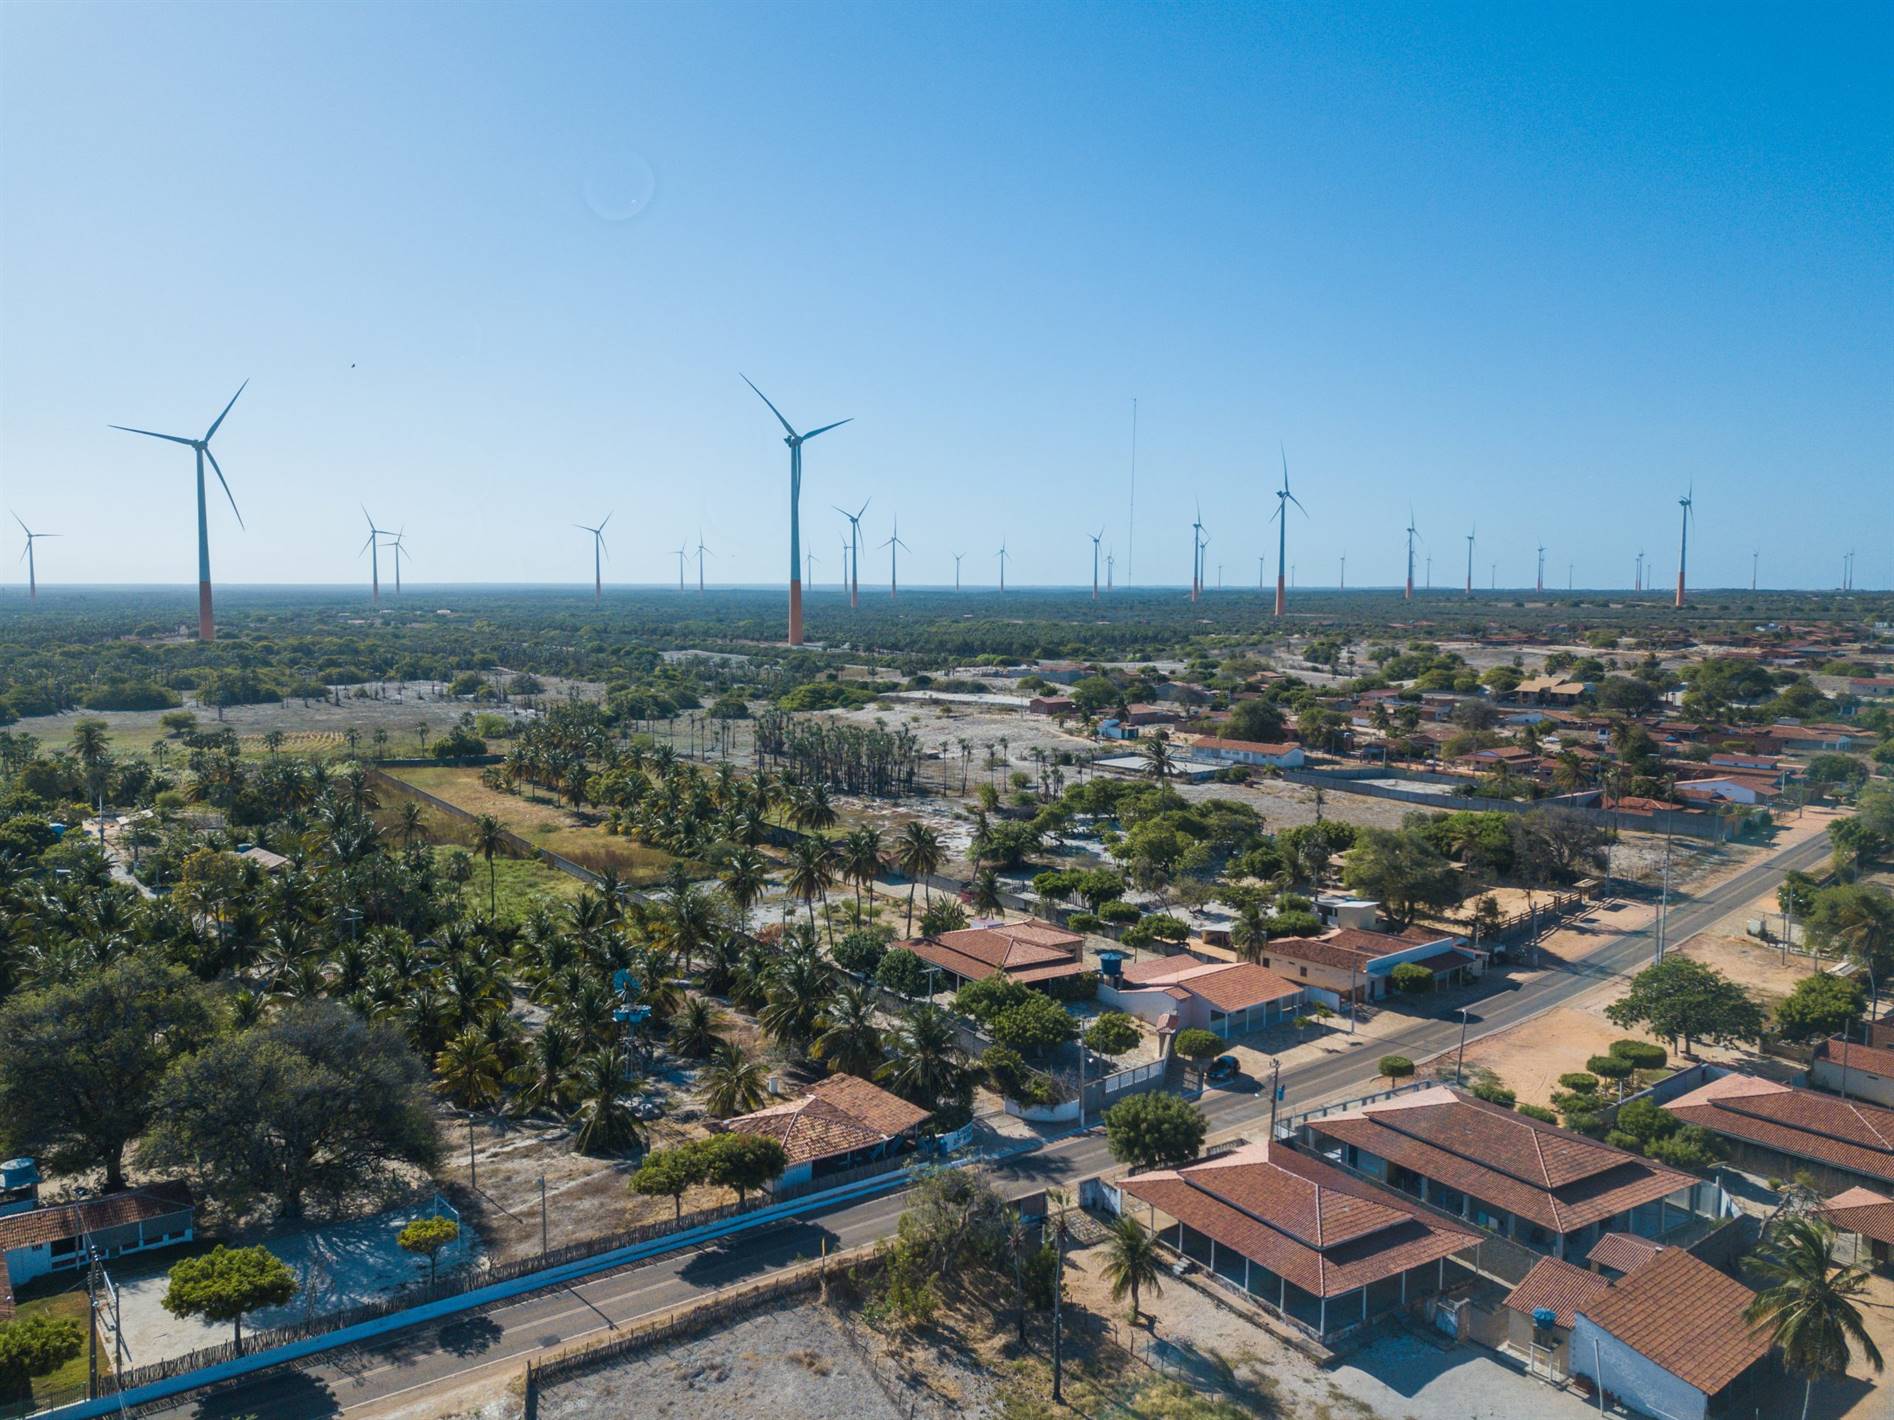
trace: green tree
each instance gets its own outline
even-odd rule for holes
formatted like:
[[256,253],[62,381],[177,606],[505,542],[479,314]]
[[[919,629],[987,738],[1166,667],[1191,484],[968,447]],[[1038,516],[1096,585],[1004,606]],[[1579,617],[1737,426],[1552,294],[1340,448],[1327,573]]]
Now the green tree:
[[911,881],[907,906],[906,933],[912,936],[915,888],[922,881],[938,871],[944,861],[945,850],[938,834],[926,823],[916,820],[905,825],[896,841],[893,857],[894,866]]
[[280,1217],[300,1217],[311,1194],[332,1202],[386,1180],[396,1165],[431,1169],[440,1152],[423,1069],[395,1026],[369,1023],[338,1003],[310,1002],[291,1006],[260,1027],[210,1042],[172,1067],[155,1096],[152,1128],[139,1147],[138,1160],[146,1168],[187,1171],[207,1195],[238,1216],[260,1197],[273,1201]]
[[1224,1044],[1221,1038],[1207,1030],[1193,1028],[1181,1031],[1172,1041],[1172,1049],[1175,1054],[1188,1061],[1198,1074],[1200,1087],[1204,1083],[1209,1064],[1222,1051]]
[[669,1021],[671,1047],[680,1054],[693,1059],[708,1059],[723,1043],[722,1018],[714,1004],[705,996],[690,993]]
[[1459,875],[1450,862],[1419,832],[1368,828],[1360,830],[1344,859],[1343,880],[1350,890],[1382,902],[1396,923],[1406,924],[1421,907],[1441,908],[1459,901],[1461,893]]
[[1134,1095],[1113,1106],[1104,1116],[1108,1147],[1115,1160],[1140,1171],[1180,1166],[1200,1153],[1207,1126],[1203,1114],[1192,1104],[1176,1095],[1155,1092]]
[[453,1220],[438,1214],[410,1221],[397,1235],[398,1246],[413,1255],[426,1258],[429,1270],[429,1287],[431,1291],[436,1281],[438,1254],[460,1238],[460,1225]]
[[708,1163],[700,1139],[673,1147],[652,1152],[630,1179],[629,1188],[634,1192],[649,1197],[670,1196],[674,1203],[674,1219],[681,1218],[681,1197],[687,1190],[706,1181]]
[[1861,1265],[1840,1266],[1831,1261],[1836,1232],[1826,1221],[1803,1213],[1779,1216],[1750,1265],[1771,1283],[1758,1293],[1744,1315],[1753,1326],[1766,1329],[1782,1351],[1785,1366],[1805,1377],[1803,1420],[1807,1420],[1814,1383],[1820,1378],[1843,1375],[1855,1346],[1878,1374],[1884,1367],[1883,1358],[1866,1327],[1855,1299],[1867,1290],[1869,1271]]
[[435,1056],[436,1088],[454,1104],[464,1110],[488,1108],[499,1098],[505,1066],[495,1045],[478,1026],[469,1025],[449,1039]]
[[168,1288],[162,1300],[163,1308],[178,1317],[199,1317],[210,1322],[233,1322],[236,1349],[242,1351],[242,1316],[261,1307],[286,1304],[298,1290],[298,1281],[289,1267],[262,1245],[234,1248],[219,1244],[210,1252],[178,1261],[170,1270]]
[[910,949],[895,946],[885,953],[875,971],[875,980],[881,986],[909,999],[919,996],[926,988],[929,977],[925,963]]
[[1139,740],[1139,753],[1143,763],[1143,773],[1160,785],[1177,774],[1177,760],[1168,739],[1161,733]]
[[506,845],[508,833],[505,825],[492,814],[480,814],[473,825],[475,851],[485,860],[489,870],[490,894],[490,917],[497,915],[497,883],[495,857],[502,852]]
[[1135,1325],[1139,1317],[1141,1292],[1147,1290],[1154,1295],[1161,1295],[1164,1263],[1156,1238],[1133,1217],[1125,1214],[1113,1224],[1107,1239],[1102,1275],[1109,1285],[1112,1299],[1121,1302],[1129,1295],[1131,1307],[1131,1321]]
[[51,1166],[65,1172],[103,1165],[107,1191],[125,1187],[124,1157],[127,1146],[149,1128],[160,1083],[172,1063],[212,1036],[217,1024],[209,991],[180,968],[137,957],[125,957],[64,983],[21,993],[0,1008],[0,1131],[11,1150],[43,1156]]
[[84,1346],[85,1334],[79,1323],[69,1317],[36,1313],[14,1319],[0,1326],[0,1395],[23,1390],[31,1378],[50,1374],[79,1355]]
[[1141,1036],[1131,1017],[1125,1013],[1117,1011],[1106,1011],[1099,1014],[1084,1032],[1083,1041],[1087,1048],[1100,1056],[1115,1057],[1125,1054],[1137,1046]]
[[1849,883],[1819,890],[1809,911],[1806,925],[1811,943],[1820,951],[1839,951],[1868,964],[1880,978],[1894,968],[1894,894],[1871,884]]
[[882,1037],[876,1018],[879,1009],[878,994],[874,988],[865,984],[850,984],[839,989],[830,997],[817,1023],[819,1031],[811,1052],[816,1059],[826,1061],[831,1071],[870,1078],[883,1061]]
[[615,1048],[602,1048],[584,1057],[574,1072],[573,1093],[576,1103],[568,1121],[574,1128],[573,1144],[581,1154],[596,1155],[622,1152],[641,1144],[644,1137],[644,1127],[622,1095],[627,1074],[624,1056]]
[[990,1032],[994,1041],[1028,1055],[1041,1054],[1077,1038],[1080,1029],[1077,1020],[1043,992],[1029,990],[1026,999],[998,1013],[990,1021]]
[[1698,1040],[1720,1045],[1758,1037],[1764,1025],[1764,1010],[1737,985],[1704,963],[1681,955],[1671,955],[1637,973],[1624,996],[1605,1008],[1607,1019],[1624,1028],[1643,1024],[1654,1034],[1674,1042],[1681,1040],[1686,1055]]
[[1414,1075],[1416,1066],[1411,1059],[1398,1055],[1389,1055],[1381,1058],[1377,1066],[1377,1074],[1388,1079],[1391,1084]]
[[953,1019],[937,1007],[924,1004],[911,1008],[888,1034],[889,1057],[875,1077],[905,1099],[939,1114],[949,1104],[961,1104],[971,1085],[967,1053],[961,1048]]
[[1867,1005],[1867,992],[1864,982],[1818,971],[1803,978],[1776,1009],[1776,1029],[1783,1039],[1795,1042],[1824,1039],[1840,1035],[1861,1017]]
[[777,1140],[736,1131],[711,1136],[701,1144],[705,1155],[705,1182],[735,1189],[740,1207],[746,1202],[748,1192],[766,1186],[778,1177],[787,1166],[788,1160],[783,1146]]
[[705,1108],[715,1117],[724,1118],[748,1113],[760,1107],[766,1095],[767,1067],[760,1061],[746,1058],[736,1046],[727,1044],[718,1050],[700,1077]]

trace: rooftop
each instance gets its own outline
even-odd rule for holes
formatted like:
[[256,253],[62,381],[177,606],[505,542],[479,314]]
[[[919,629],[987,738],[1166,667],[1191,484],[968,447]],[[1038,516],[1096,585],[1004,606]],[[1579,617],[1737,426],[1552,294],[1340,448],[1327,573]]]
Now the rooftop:
[[1894,1244],[1894,1200],[1865,1187],[1853,1187],[1826,1200],[1820,1210],[1838,1230],[1856,1233],[1886,1243]]
[[855,1075],[838,1074],[828,1077],[802,1098],[727,1120],[727,1129],[777,1139],[783,1146],[791,1164],[821,1159],[886,1142],[928,1120],[930,1113]]
[[1671,1101],[1665,1108],[1679,1119],[1723,1135],[1858,1174],[1894,1182],[1894,1111],[1731,1071]]
[[1671,1248],[1609,1287],[1601,1298],[1580,1303],[1578,1312],[1610,1335],[1707,1396],[1716,1395],[1771,1349],[1768,1332],[1755,1330],[1743,1317],[1756,1293],[1681,1248]]
[[1583,1304],[1601,1297],[1611,1284],[1603,1276],[1559,1259],[1547,1257],[1538,1260],[1503,1303],[1508,1309],[1530,1315],[1540,1308],[1550,1308],[1555,1314],[1555,1325],[1566,1330],[1573,1326],[1577,1309]]

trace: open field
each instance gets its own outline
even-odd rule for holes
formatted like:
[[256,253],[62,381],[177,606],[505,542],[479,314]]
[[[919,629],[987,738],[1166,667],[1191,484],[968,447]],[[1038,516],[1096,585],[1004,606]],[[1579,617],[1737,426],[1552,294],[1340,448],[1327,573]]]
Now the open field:
[[[633,886],[656,882],[673,861],[670,855],[628,837],[610,835],[596,825],[595,816],[556,803],[550,795],[530,786],[518,795],[487,787],[478,767],[419,766],[390,770],[390,778],[434,795],[471,814],[490,814],[536,847],[556,853],[595,871],[613,868]],[[465,842],[467,827],[435,814],[430,821],[430,836]]]
[[[82,1279],[67,1275],[45,1281],[39,1284],[63,1289],[19,1301],[15,1313],[16,1320],[41,1315],[71,1319],[84,1331],[88,1318],[88,1307]],[[88,1372],[87,1354],[83,1348],[79,1354],[47,1375],[33,1379],[31,1387],[35,1409],[68,1402],[84,1395]],[[100,1372],[104,1375],[112,1370],[109,1337],[101,1337],[99,1349]],[[0,1398],[0,1407],[8,1403]]]

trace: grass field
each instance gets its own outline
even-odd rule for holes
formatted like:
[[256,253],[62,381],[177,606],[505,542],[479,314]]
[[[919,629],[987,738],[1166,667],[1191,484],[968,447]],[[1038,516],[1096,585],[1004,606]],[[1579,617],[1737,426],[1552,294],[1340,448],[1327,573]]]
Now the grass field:
[[[613,867],[628,884],[643,885],[658,881],[673,860],[670,854],[628,838],[608,834],[600,827],[586,825],[570,810],[536,790],[518,795],[492,789],[482,782],[480,768],[422,766],[389,771],[396,781],[423,790],[471,814],[490,814],[534,846],[556,853],[596,872]],[[469,836],[467,826],[435,813],[427,821],[431,840],[465,843]]]
[[[582,881],[538,859],[502,859],[496,857],[493,866],[497,920],[519,924],[535,907],[544,906],[555,908],[577,896],[584,887]],[[474,876],[462,889],[466,899],[484,912],[488,901],[489,891],[487,864],[477,860]],[[437,848],[436,852],[445,853],[447,848]]]
[[[82,1348],[78,1355],[50,1374],[32,1380],[34,1409],[68,1403],[85,1395],[88,1369],[86,1351]],[[89,1320],[85,1293],[75,1287],[57,1293],[19,1302],[15,1315],[20,1320],[35,1315],[46,1315],[70,1318],[84,1331]],[[102,1373],[111,1371],[109,1348],[101,1348],[100,1367]]]

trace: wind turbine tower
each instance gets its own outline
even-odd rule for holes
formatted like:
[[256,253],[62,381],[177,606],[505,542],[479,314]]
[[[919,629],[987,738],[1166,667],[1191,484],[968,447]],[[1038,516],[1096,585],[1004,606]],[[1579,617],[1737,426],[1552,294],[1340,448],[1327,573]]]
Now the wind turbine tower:
[[1759,563],[1759,549],[1752,550],[1752,569],[1751,590],[1753,594],[1757,589],[1757,574]]
[[1306,510],[1290,490],[1285,448],[1281,451],[1283,475],[1282,488],[1277,492],[1278,508],[1272,516],[1279,524],[1278,571],[1274,609],[1274,615],[1280,617],[1286,613],[1286,512],[1288,504],[1293,503],[1307,516]]
[[1095,602],[1100,599],[1099,575],[1100,545],[1104,529],[1102,526],[1099,532],[1090,536],[1093,544],[1093,569],[1092,595]]
[[890,550],[890,590],[891,600],[898,598],[898,551],[904,549],[912,551],[898,535],[898,515],[894,518],[892,536],[882,545]]
[[395,534],[390,545],[395,555],[393,559],[395,574],[395,595],[399,598],[402,593],[402,581],[401,576],[403,559],[412,559],[404,544],[405,527]]
[[191,447],[196,454],[196,473],[199,591],[199,639],[208,642],[215,638],[208,550],[207,517],[204,478],[204,462],[208,459],[241,527],[245,526],[221,469],[210,450],[210,441],[247,385],[247,379],[201,439],[169,435],[127,426],[110,426],[123,431],[161,439]]
[[1544,571],[1546,546],[1540,543],[1537,548],[1537,573],[1535,590],[1541,594],[1544,590]]
[[741,376],[778,419],[785,431],[785,442],[790,451],[790,529],[788,643],[793,646],[801,645],[804,639],[801,594],[802,563],[800,543],[799,502],[802,465],[802,447],[805,442],[851,421],[846,419],[799,434],[768,399],[746,376]]
[[1105,558],[1106,570],[1106,591],[1112,590],[1114,585],[1115,549],[1108,551]]
[[1199,600],[1201,589],[1202,526],[1200,503],[1191,526],[1193,547],[1190,599],[1193,603]]
[[999,562],[999,591],[1003,593],[1005,589],[1005,574],[1008,552],[1003,538],[1002,546],[995,555]]
[[[704,577],[704,557],[707,552],[714,554],[703,542],[700,528],[699,541],[695,549],[697,562],[698,580],[698,591],[701,596],[705,591]],[[810,580],[813,581],[812,574]],[[813,554],[809,555],[813,558]]]
[[955,565],[955,581],[954,586],[957,593],[961,588],[961,564],[964,553],[953,553]]
[[1465,585],[1465,595],[1470,599],[1472,591],[1472,580],[1473,554],[1476,537],[1476,528],[1466,535],[1467,547],[1467,565]]
[[850,524],[849,555],[845,563],[846,581],[849,592],[851,608],[859,608],[858,564],[859,558],[859,522],[871,500],[867,499],[856,512],[852,514],[838,505],[832,505],[836,511],[840,512]]
[[1642,576],[1645,553],[1641,548],[1637,554],[1635,567],[1634,584],[1634,591],[1642,591]]
[[362,510],[369,529],[369,536],[361,551],[368,551],[371,557],[371,592],[373,604],[379,607],[379,585],[378,564],[379,538],[392,535],[377,527],[364,505]]
[[1414,542],[1418,532],[1415,522],[1412,505],[1410,503],[1410,515],[1406,531],[1406,572],[1404,600],[1412,601],[1414,592]]
[[1678,608],[1685,606],[1688,532],[1693,516],[1694,488],[1693,482],[1685,496],[1679,499],[1679,505],[1682,510],[1679,567],[1674,606]]
[[61,536],[55,533],[34,533],[15,512],[13,516],[25,535],[25,543],[22,559],[27,565],[29,570],[29,600],[36,601],[37,594],[36,575],[36,561],[34,551],[34,542],[39,539]]
[[1346,585],[1345,573],[1346,569],[1346,555],[1344,552],[1340,558],[1340,569],[1338,586],[1338,590],[1345,591]]
[[605,541],[603,537],[603,529],[608,523],[612,515],[609,511],[607,515],[596,527],[574,524],[575,528],[586,531],[592,535],[594,546],[595,578],[595,605],[602,600],[602,557],[605,553]]
[[686,590],[685,577],[685,560],[688,550],[687,545],[682,545],[674,551],[678,561],[678,573],[679,590],[682,594]]

